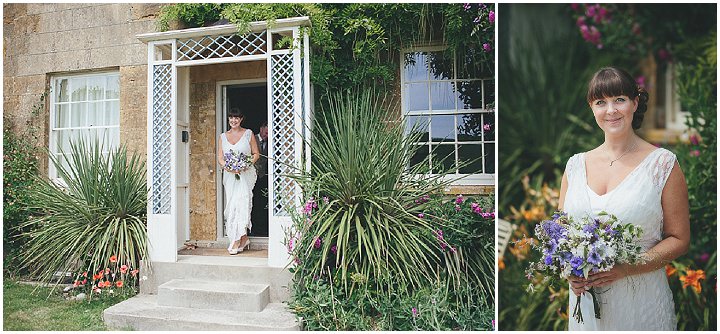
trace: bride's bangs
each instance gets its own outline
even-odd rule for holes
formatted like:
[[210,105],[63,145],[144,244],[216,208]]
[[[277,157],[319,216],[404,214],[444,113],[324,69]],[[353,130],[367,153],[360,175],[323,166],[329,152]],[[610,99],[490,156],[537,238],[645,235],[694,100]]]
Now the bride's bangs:
[[625,95],[633,99],[637,94],[637,87],[634,81],[629,80],[617,72],[612,69],[607,68],[600,71],[593,77],[588,86],[587,98],[587,102],[591,103],[596,100],[609,97]]

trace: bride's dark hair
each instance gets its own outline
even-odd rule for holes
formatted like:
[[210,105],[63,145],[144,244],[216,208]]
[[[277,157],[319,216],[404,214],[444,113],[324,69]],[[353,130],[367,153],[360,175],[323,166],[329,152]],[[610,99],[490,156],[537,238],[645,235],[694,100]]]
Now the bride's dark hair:
[[639,86],[628,72],[622,69],[615,67],[603,67],[594,74],[588,85],[588,89],[586,98],[589,105],[595,100],[610,97],[624,95],[630,97],[631,99],[638,98],[638,106],[636,111],[633,115],[632,125],[633,129],[639,129],[644,118],[644,114],[647,110],[647,103],[650,96],[645,89]]

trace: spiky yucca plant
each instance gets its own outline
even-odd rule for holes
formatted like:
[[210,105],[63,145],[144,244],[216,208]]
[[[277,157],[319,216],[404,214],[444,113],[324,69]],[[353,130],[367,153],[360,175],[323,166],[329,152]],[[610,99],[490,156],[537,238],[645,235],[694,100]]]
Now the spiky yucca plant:
[[65,187],[45,177],[37,177],[36,186],[30,190],[28,205],[40,215],[23,224],[29,229],[29,244],[22,255],[25,266],[33,276],[44,282],[51,282],[56,272],[91,272],[102,269],[112,255],[116,255],[118,264],[125,264],[133,268],[139,268],[139,261],[147,258],[146,202],[147,198],[145,163],[138,154],[128,155],[126,147],[122,146],[103,154],[103,145],[96,140],[93,144],[81,139],[71,144],[71,152],[67,155],[69,162],[65,167],[54,155],[49,154],[60,178],[64,180]]
[[352,274],[358,279],[388,278],[414,285],[433,279],[435,269],[443,261],[433,232],[439,222],[423,218],[424,204],[418,204],[416,200],[430,193],[440,193],[448,181],[443,181],[444,174],[429,175],[427,164],[409,165],[418,148],[415,144],[422,134],[414,128],[406,135],[404,124],[391,112],[393,102],[370,91],[352,93],[338,93],[331,97],[313,123],[311,172],[293,176],[301,185],[307,199],[314,197],[316,201],[328,198],[310,217],[295,217],[296,232],[301,236],[293,255],[302,262],[300,270],[320,275],[330,267],[338,269],[337,277],[345,283]]

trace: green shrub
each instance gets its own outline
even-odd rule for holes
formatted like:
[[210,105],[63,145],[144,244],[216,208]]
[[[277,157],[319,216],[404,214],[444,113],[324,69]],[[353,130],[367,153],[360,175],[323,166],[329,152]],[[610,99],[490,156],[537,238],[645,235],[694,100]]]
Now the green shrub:
[[29,245],[22,255],[25,266],[33,276],[44,282],[50,282],[56,272],[92,272],[98,268],[104,268],[107,260],[114,254],[119,262],[138,269],[140,260],[147,258],[146,204],[147,198],[145,162],[136,153],[129,157],[124,146],[111,150],[109,154],[104,154],[101,143],[89,144],[82,140],[71,144],[70,163],[64,168],[55,157],[51,157],[60,177],[68,184],[65,188],[44,177],[37,177],[28,197],[32,209],[38,212],[39,216],[22,225],[28,230]]
[[35,122],[38,115],[44,109],[45,95],[40,95],[40,100],[32,109],[29,121],[23,125],[22,130],[17,129],[20,125],[14,124],[12,119],[4,114],[3,141],[3,226],[4,272],[15,273],[21,268],[21,262],[18,255],[26,245],[27,239],[23,234],[24,230],[19,226],[32,216],[32,212],[28,207],[28,189],[32,187],[34,179],[38,172],[39,157],[38,159],[39,150],[36,146],[39,140],[38,135],[39,130]]

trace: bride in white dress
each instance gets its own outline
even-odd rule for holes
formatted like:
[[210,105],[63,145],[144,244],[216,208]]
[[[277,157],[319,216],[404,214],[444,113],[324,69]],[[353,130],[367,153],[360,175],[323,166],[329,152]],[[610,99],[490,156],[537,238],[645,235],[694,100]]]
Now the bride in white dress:
[[[240,172],[233,172],[224,168],[223,177],[223,184],[225,192],[225,202],[224,217],[227,235],[230,241],[228,248],[229,254],[234,255],[242,251],[249,245],[250,241],[247,235],[248,231],[252,226],[251,217],[253,190],[257,177],[256,170],[252,165]],[[228,112],[228,118],[230,129],[221,135],[218,140],[217,161],[223,168],[225,164],[224,154],[231,150],[248,155],[252,155],[253,165],[259,158],[259,152],[255,137],[250,129],[240,127],[244,117],[238,109],[234,108]],[[240,178],[234,177],[236,173]]]
[[[665,272],[665,264],[687,252],[690,239],[688,193],[684,175],[673,153],[648,143],[636,135],[634,130],[639,128],[647,107],[648,94],[636,84],[633,78],[626,71],[613,67],[599,69],[589,84],[587,99],[598,125],[604,132],[604,143],[591,151],[574,155],[567,163],[561,186],[560,209],[579,219],[587,214],[594,215],[603,210],[616,215],[622,222],[640,225],[643,231],[640,242],[647,261],[640,265],[619,264],[607,272],[591,274],[588,279],[574,277],[570,279],[571,290],[568,313],[574,310],[577,296],[582,295],[581,306],[584,322],[578,322],[570,316],[569,330],[675,330],[677,324],[672,295]],[[595,319],[591,294],[584,291],[594,287],[600,306],[601,319]]]

